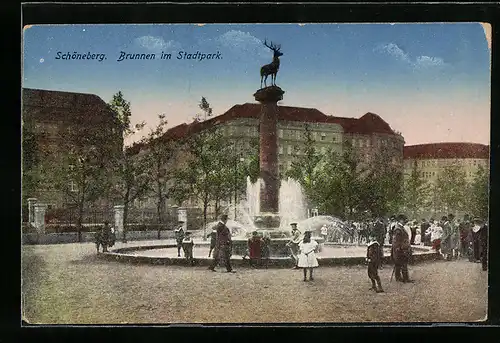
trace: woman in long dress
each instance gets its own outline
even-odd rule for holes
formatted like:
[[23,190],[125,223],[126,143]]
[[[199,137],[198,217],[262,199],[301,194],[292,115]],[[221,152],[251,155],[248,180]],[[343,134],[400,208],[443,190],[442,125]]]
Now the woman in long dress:
[[313,281],[313,268],[318,267],[318,261],[315,255],[315,251],[316,251],[318,247],[318,243],[314,240],[311,239],[311,231],[305,232],[303,240],[299,244],[299,250],[300,252],[298,258],[298,267],[303,269],[303,274],[304,278],[303,281],[307,281],[307,270],[309,270],[309,281]]

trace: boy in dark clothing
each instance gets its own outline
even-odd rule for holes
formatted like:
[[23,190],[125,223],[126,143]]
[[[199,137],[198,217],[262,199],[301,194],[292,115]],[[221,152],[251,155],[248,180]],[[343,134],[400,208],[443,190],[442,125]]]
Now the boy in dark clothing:
[[380,278],[378,274],[378,270],[381,264],[382,257],[380,253],[380,246],[378,242],[377,242],[373,237],[367,247],[367,255],[366,260],[368,263],[368,276],[372,282],[372,286],[370,289],[374,290],[378,293],[384,292],[382,288]]
[[185,236],[182,242],[182,247],[184,254],[185,257],[191,265],[194,263],[193,255],[193,251],[194,243],[191,237],[191,233],[190,232],[186,232]]

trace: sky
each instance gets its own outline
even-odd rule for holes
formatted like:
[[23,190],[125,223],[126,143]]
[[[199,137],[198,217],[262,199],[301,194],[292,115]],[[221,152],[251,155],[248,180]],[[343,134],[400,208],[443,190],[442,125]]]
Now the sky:
[[[260,67],[272,61],[273,52],[262,44],[265,39],[281,45],[280,69],[277,76],[277,83],[285,92],[281,105],[316,108],[326,114],[344,117],[359,117],[368,112],[379,114],[393,129],[401,132],[407,145],[435,142],[471,142],[489,144],[490,130],[490,52],[487,27],[479,23],[454,23],[416,24],[285,24],[129,25],[45,25],[24,27],[22,87],[96,94],[108,103],[119,90],[131,104],[132,124],[145,121],[148,129],[157,126],[159,114],[166,114],[169,128],[190,121],[200,112],[198,105],[203,95],[211,105],[214,115],[220,115],[236,104],[255,103],[253,95],[260,86]],[[178,52],[197,53],[219,54],[219,59],[201,60],[177,59]],[[105,60],[72,60],[57,58],[75,52],[82,54],[105,54]],[[155,60],[118,60],[122,51],[128,54],[155,54]],[[171,54],[171,59],[159,59],[162,52]]]

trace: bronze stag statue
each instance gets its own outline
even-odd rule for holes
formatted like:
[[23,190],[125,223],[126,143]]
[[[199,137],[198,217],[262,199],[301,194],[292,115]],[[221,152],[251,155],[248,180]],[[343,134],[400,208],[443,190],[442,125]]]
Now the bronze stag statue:
[[272,85],[276,85],[276,77],[279,69],[280,63],[279,57],[284,54],[280,51],[282,45],[276,45],[272,43],[268,46],[267,41],[263,44],[274,52],[273,61],[269,64],[262,66],[260,71],[261,77],[261,89],[262,87],[262,82],[267,87],[266,81],[268,76],[271,75],[272,79]]

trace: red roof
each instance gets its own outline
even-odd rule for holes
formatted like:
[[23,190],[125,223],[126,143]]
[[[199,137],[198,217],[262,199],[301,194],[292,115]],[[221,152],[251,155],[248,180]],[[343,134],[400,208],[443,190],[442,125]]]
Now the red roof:
[[[316,123],[333,123],[341,125],[346,133],[361,133],[366,134],[377,133],[396,134],[385,121],[377,115],[369,112],[360,118],[348,118],[329,116],[314,108],[291,107],[287,106],[278,106],[278,120],[283,121],[294,121]],[[176,136],[181,133],[191,133],[198,132],[209,126],[218,124],[240,118],[247,118],[260,119],[261,104],[246,103],[241,105],[235,105],[223,114],[203,122],[188,124],[183,124],[169,130],[166,134]],[[184,129],[180,129],[183,125]]]
[[[350,118],[329,116],[314,108],[308,108],[284,106],[278,106],[278,120],[283,121],[293,121],[315,123],[333,123],[341,125],[345,133],[355,133],[364,134],[381,133],[394,135],[396,134],[384,120],[376,114],[372,113],[368,113],[359,118]],[[261,109],[261,105],[256,103],[247,103],[235,105],[223,114],[201,122],[195,122],[188,124],[182,124],[169,129],[162,138],[166,140],[173,139],[179,139],[201,131],[209,127],[240,118],[246,118],[259,119]]]
[[455,142],[453,143],[435,143],[405,146],[404,149],[404,159],[438,159],[461,158],[466,158],[489,159],[489,146],[487,145],[472,143]]

